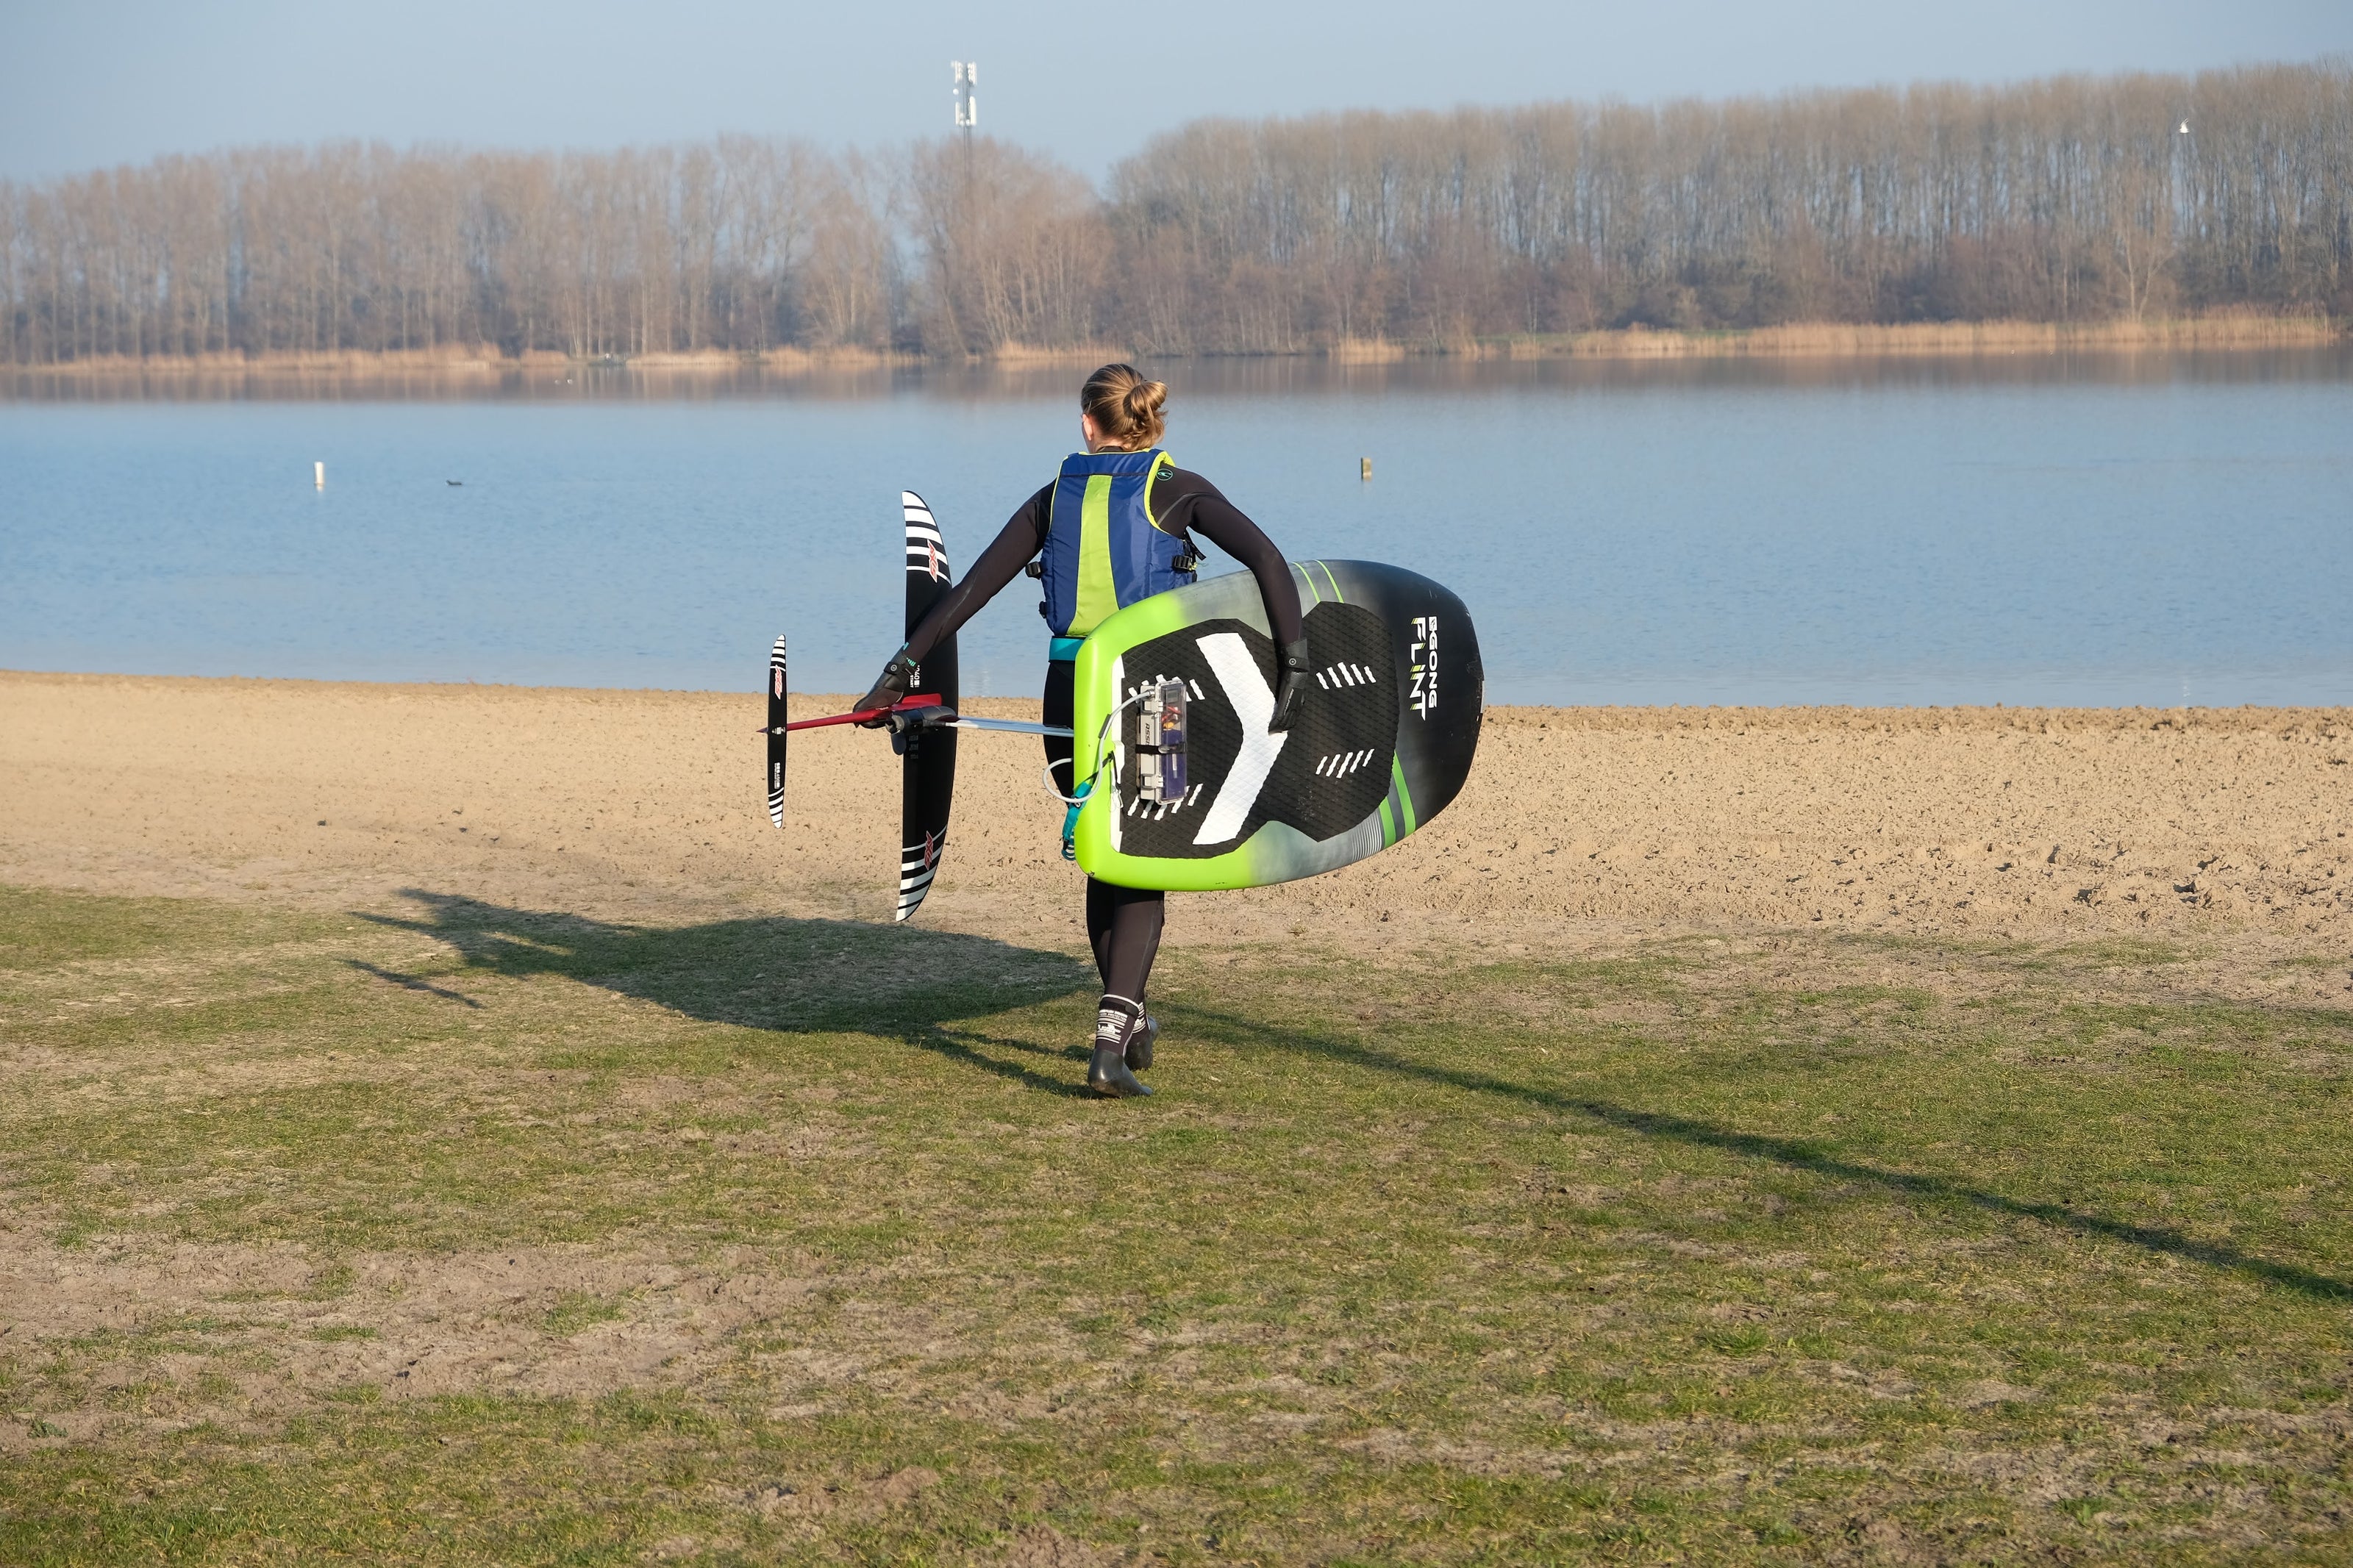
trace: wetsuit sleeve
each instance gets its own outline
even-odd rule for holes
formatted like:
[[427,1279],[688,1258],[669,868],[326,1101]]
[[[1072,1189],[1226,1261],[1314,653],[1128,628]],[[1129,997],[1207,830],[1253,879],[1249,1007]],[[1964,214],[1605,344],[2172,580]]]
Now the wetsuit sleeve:
[[1048,536],[1053,485],[1043,487],[1018,509],[964,576],[924,616],[907,641],[906,656],[919,664],[940,642],[955,633],[1020,572],[1023,566],[1043,548]]
[[1303,637],[1303,619],[1296,581],[1286,560],[1262,531],[1206,479],[1189,471],[1172,471],[1155,491],[1155,505],[1165,520],[1188,534],[1197,534],[1246,566],[1257,581],[1275,642],[1282,647]]

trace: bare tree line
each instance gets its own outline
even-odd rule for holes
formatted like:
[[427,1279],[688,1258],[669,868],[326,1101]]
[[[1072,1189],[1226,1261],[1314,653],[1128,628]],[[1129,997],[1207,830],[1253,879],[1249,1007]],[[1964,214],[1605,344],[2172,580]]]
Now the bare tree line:
[[2166,76],[2053,79],[2005,87],[1926,86],[1644,107],[1582,104],[1194,123],[1156,139],[1115,169],[1103,195],[1054,162],[995,141],[927,142],[882,158],[758,138],[596,154],[481,153],[344,144],[188,156],[42,184],[0,184],[0,361],[29,365],[101,357],[497,349],[586,356],[849,347],[961,354],[1116,340],[1155,352],[1287,353],[1367,337],[1430,344],[1610,326],[1743,327],[1796,321],[2089,321],[2232,308],[2353,315],[2353,67],[2334,62]]
[[1348,336],[1445,342],[1490,334],[1570,331],[1607,326],[1745,327],[1796,321],[2078,321],[2227,307],[2353,314],[2353,68],[2333,63],[2168,77],[2064,78],[1998,88],[1933,86],[1643,108],[1569,104],[1436,114],[1358,114],[1260,123],[1199,122],[1159,139],[1114,172],[1108,210],[1121,235],[1116,316],[1140,342],[1206,352],[1298,348]]
[[347,144],[183,157],[35,186],[0,186],[0,299],[6,306],[5,357],[29,364],[114,355],[412,351],[482,344],[583,355],[887,342],[900,310],[893,240],[881,198],[888,179],[864,159],[753,138],[723,138],[712,145],[588,155],[476,153]]

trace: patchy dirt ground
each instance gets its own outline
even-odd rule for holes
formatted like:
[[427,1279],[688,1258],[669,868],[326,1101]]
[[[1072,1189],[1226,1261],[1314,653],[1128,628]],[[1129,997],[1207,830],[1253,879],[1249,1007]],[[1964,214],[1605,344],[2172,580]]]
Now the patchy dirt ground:
[[[596,1395],[626,1387],[695,1386],[737,1355],[731,1336],[746,1323],[788,1321],[809,1283],[765,1270],[763,1258],[725,1258],[697,1265],[574,1247],[525,1247],[450,1256],[372,1254],[322,1268],[303,1247],[146,1243],[126,1237],[68,1248],[17,1232],[0,1244],[0,1322],[26,1344],[71,1344],[81,1350],[88,1391],[79,1409],[52,1412],[46,1422],[71,1438],[132,1425],[163,1431],[206,1422],[261,1426],[358,1384],[394,1399],[474,1392]],[[0,1453],[31,1440],[24,1423],[0,1423]]]
[[[1622,932],[1822,926],[1917,934],[2260,935],[2330,947],[2353,936],[2353,719],[2347,710],[2135,710],[1522,709],[1492,711],[1471,786],[1441,817],[1394,850],[1338,874],[1281,889],[1179,898],[1171,941],[1221,942],[1297,930],[1358,947],[1410,946],[1433,940],[1547,943]],[[746,695],[1,674],[0,879],[100,890],[268,897],[331,907],[383,906],[406,888],[623,920],[760,911],[886,920],[895,849],[895,761],[876,735],[829,730],[796,739],[786,832],[769,827],[761,803],[757,698]],[[1014,737],[965,737],[953,847],[922,921],[1018,942],[1075,942],[1078,879],[1056,853],[1060,808],[1039,787],[1035,745]],[[976,710],[1033,717],[1034,705],[997,699]],[[839,710],[839,700],[812,697],[797,711]]]

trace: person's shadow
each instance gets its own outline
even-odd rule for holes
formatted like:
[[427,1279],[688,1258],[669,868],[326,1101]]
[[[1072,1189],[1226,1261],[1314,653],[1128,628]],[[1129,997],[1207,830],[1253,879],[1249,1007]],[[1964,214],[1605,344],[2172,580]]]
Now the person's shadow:
[[754,917],[677,927],[633,926],[567,913],[512,909],[455,895],[412,889],[403,891],[422,911],[413,918],[356,911],[358,919],[436,938],[463,962],[462,972],[433,981],[353,959],[344,962],[389,984],[475,1009],[483,1005],[462,988],[466,972],[510,977],[558,976],[657,1005],[698,1020],[792,1034],[858,1033],[886,1036],[1056,1095],[1085,1093],[1067,1067],[1085,1055],[1077,1038],[1065,1049],[980,1031],[971,1021],[1082,993],[1091,1001],[1097,980],[1092,966],[1063,953],[923,928],[818,919]]

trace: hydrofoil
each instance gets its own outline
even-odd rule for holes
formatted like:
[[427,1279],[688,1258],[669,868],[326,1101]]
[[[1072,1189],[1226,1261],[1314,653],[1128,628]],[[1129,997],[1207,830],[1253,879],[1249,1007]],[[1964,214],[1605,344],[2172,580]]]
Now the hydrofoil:
[[[902,845],[895,921],[904,922],[915,913],[934,880],[946,847],[954,789],[957,732],[968,730],[1045,737],[1071,735],[1071,729],[963,714],[958,710],[958,666],[955,637],[944,638],[922,663],[908,695],[895,705],[795,721],[787,715],[787,638],[780,634],[772,647],[768,678],[766,779],[768,814],[775,826],[783,828],[787,737],[797,731],[882,721],[902,760]],[[921,620],[951,588],[951,572],[944,539],[935,516],[919,494],[902,491],[905,573],[904,635],[911,636]]]

